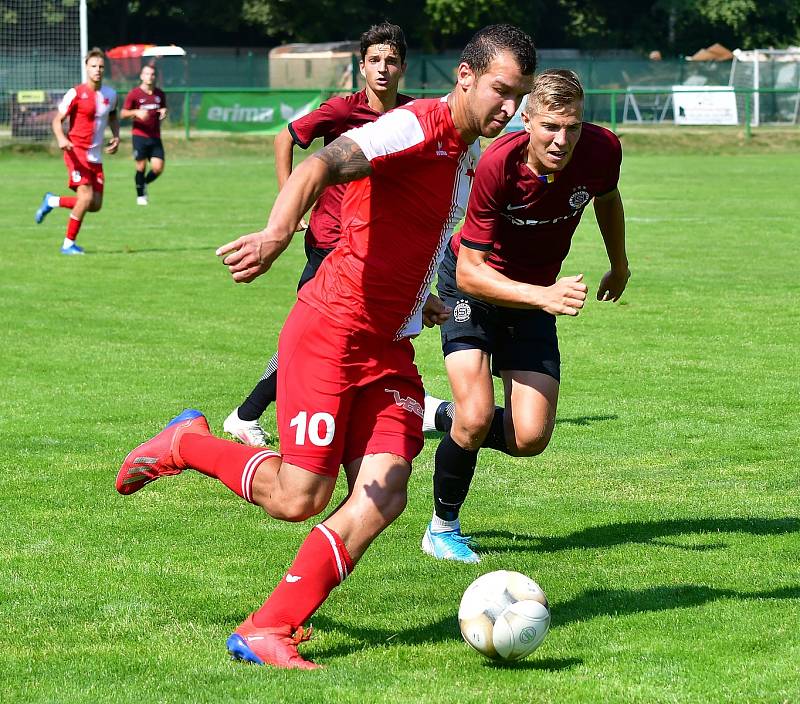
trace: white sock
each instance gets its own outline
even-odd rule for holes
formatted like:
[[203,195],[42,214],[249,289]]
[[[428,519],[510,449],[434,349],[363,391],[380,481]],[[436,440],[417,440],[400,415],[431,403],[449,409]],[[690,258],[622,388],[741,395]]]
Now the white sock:
[[74,243],[74,241],[67,238],[65,238],[63,243],[62,248],[67,248],[71,247]]
[[60,207],[59,206],[60,196],[52,195],[47,198],[47,205],[52,208]]
[[457,517],[454,521],[447,521],[440,518],[433,513],[431,524],[431,532],[436,533],[452,531],[460,531],[460,521]]
[[444,401],[426,393],[424,399],[423,422],[423,432],[436,430],[435,423],[435,414],[439,407]]

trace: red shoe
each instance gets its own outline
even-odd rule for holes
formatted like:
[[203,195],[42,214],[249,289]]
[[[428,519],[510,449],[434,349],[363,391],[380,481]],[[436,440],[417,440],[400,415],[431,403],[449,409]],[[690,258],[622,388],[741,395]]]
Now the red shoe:
[[259,628],[254,625],[251,614],[225,642],[232,659],[255,663],[261,665],[271,665],[281,668],[310,670],[320,668],[320,665],[304,659],[297,651],[298,644],[310,639],[313,630],[310,626],[306,631],[302,626],[293,634],[290,626]]
[[187,467],[178,453],[179,439],[187,432],[210,436],[210,430],[206,419],[200,411],[188,408],[168,423],[164,430],[151,439],[140,445],[127,455],[118,473],[115,486],[118,492],[125,495],[134,493],[149,483],[163,476],[179,474]]

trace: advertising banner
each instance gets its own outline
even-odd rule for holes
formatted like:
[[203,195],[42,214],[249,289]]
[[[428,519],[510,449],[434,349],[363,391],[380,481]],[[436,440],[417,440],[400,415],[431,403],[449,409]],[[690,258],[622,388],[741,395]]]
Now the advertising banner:
[[11,136],[15,137],[42,140],[49,140],[53,137],[51,123],[56,114],[58,105],[63,96],[65,91],[24,90],[11,94]]
[[736,94],[730,86],[704,86],[699,90],[697,86],[675,85],[672,90],[674,117],[675,124],[692,125],[738,125]]
[[196,125],[198,129],[238,132],[276,134],[290,122],[317,108],[321,101],[320,93],[316,91],[303,92],[235,93],[203,93]]

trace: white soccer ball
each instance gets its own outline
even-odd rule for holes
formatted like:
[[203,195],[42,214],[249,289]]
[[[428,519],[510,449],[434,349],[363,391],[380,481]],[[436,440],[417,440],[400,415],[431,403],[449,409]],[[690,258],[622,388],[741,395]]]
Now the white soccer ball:
[[518,572],[501,570],[482,575],[469,586],[462,597],[458,614],[460,630],[465,641],[481,654],[495,660],[515,661],[528,656],[541,644],[548,632],[550,623],[550,613],[546,596],[538,584],[528,577]]

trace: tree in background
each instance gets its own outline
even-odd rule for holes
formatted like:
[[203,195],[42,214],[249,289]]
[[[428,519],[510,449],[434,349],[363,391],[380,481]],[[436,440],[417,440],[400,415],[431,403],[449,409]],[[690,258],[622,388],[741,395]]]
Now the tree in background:
[[633,49],[645,52],[657,47],[667,56],[685,55],[717,41],[735,49],[800,44],[800,2],[794,0],[619,0],[612,4],[604,0],[413,0],[387,0],[381,3],[365,0],[189,0],[89,0],[91,43],[107,47],[132,42],[177,43],[189,46],[273,46],[287,42],[338,41],[357,38],[366,26],[387,19],[403,26],[413,48],[426,50],[457,49],[482,25],[500,22],[514,22],[530,33],[540,48],[573,48],[586,50]]

